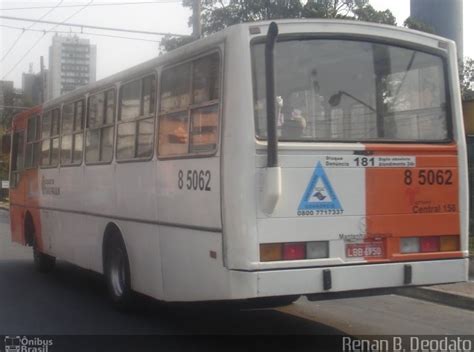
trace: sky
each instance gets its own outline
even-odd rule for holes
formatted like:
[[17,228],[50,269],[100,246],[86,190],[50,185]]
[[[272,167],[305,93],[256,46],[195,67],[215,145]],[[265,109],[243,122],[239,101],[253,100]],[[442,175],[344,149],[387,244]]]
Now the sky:
[[[16,0],[0,0],[0,15],[6,16],[45,20],[108,27],[114,27],[146,31],[182,34],[190,34],[191,30],[188,26],[188,20],[191,14],[190,9],[181,7],[182,0],[34,0],[26,1]],[[53,33],[43,33],[42,30],[49,30],[71,32],[80,32],[80,28],[60,26],[56,27],[52,24],[33,23],[0,18],[0,80],[13,80],[16,88],[21,88],[21,74],[28,71],[32,62],[33,72],[40,71],[40,56],[44,57],[46,69],[48,65],[48,51]],[[100,79],[155,57],[159,54],[159,44],[160,36],[114,32],[84,28],[81,36],[97,46],[97,79]],[[409,15],[410,0],[370,0],[370,4],[377,10],[390,9],[396,18],[398,25],[402,25],[404,21]],[[474,0],[464,0],[464,38],[470,38],[470,34],[474,34],[474,22],[467,17],[474,12]],[[464,56],[474,57],[474,41],[464,39]],[[50,6],[57,6],[55,9],[28,9],[6,10],[12,8]],[[92,35],[88,33],[135,38],[135,39],[116,38]],[[39,31],[22,31],[21,27]],[[81,5],[81,7],[62,7],[68,5]],[[134,3],[125,5],[110,5],[118,3]],[[92,6],[99,4],[108,4],[108,6]],[[18,29],[8,27],[18,27]]]

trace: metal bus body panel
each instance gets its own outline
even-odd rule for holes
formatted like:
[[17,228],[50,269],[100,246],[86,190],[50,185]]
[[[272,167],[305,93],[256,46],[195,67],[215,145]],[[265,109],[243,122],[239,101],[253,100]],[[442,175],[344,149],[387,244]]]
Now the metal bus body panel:
[[[353,156],[361,151],[377,151],[379,144],[363,143],[313,143],[279,142],[279,154],[282,177],[282,195],[273,213],[269,215],[263,212],[260,195],[266,163],[266,144],[247,134],[255,128],[252,92],[241,90],[252,83],[251,59],[238,66],[242,54],[249,55],[250,40],[257,37],[242,31],[240,35],[241,44],[227,48],[229,65],[235,68],[226,74],[229,98],[226,102],[223,159],[223,216],[226,247],[226,264],[229,269],[250,270],[284,269],[301,267],[367,263],[372,258],[347,259],[344,254],[344,242],[340,239],[341,234],[361,234],[361,222],[365,231],[371,216],[383,216],[396,214],[398,209],[386,210],[384,214],[367,213],[366,184],[378,176],[361,168],[344,168],[341,173],[335,166],[324,169],[342,199],[347,211],[343,217],[323,216],[317,219],[297,217],[297,208],[305,189],[318,161],[323,161],[326,156]],[[434,234],[435,224],[450,223],[450,228],[440,226],[436,234],[460,234],[460,251],[454,253],[432,254],[433,258],[455,258],[467,255],[467,186],[465,145],[461,118],[454,43],[447,39],[387,26],[377,26],[377,32],[372,24],[323,22],[295,23],[291,21],[283,21],[279,23],[281,36],[306,33],[310,35],[335,38],[340,36],[382,41],[388,44],[413,46],[439,53],[447,57],[448,67],[447,91],[450,97],[450,112],[452,116],[454,148],[451,153],[435,147],[427,154],[422,148],[413,148],[411,155],[430,168],[450,169],[456,179],[454,187],[442,190],[435,199],[447,198],[459,207],[454,214],[395,215],[392,224],[405,221],[419,224],[415,231],[424,225],[430,225],[431,230],[425,231],[425,235]],[[325,259],[269,262],[260,262],[258,248],[260,243],[303,242],[329,239],[331,256]],[[399,240],[394,240],[389,249],[390,256],[379,262],[411,260],[415,258],[395,256]],[[254,24],[262,33],[266,33],[268,23]],[[400,154],[396,147],[390,155],[395,156]],[[242,99],[238,102],[231,98],[237,95]],[[423,255],[420,260],[428,260],[430,255]],[[434,191],[426,191],[424,195],[431,196]],[[248,203],[245,208],[240,205],[240,201]]]
[[[413,285],[466,280],[467,261],[463,259],[433,258],[392,258],[393,263],[369,264],[367,259],[348,259],[344,257],[344,244],[339,235],[343,233],[361,232],[361,219],[367,218],[367,171],[361,168],[347,167],[341,173],[338,167],[328,167],[326,171],[347,213],[343,217],[325,216],[317,219],[295,215],[295,208],[299,203],[318,162],[331,155],[350,157],[373,147],[376,152],[382,152],[381,146],[370,146],[363,143],[280,143],[279,149],[283,180],[283,195],[273,214],[262,213],[260,202],[261,181],[266,161],[266,144],[255,139],[252,67],[250,41],[260,35],[249,35],[249,26],[258,26],[264,34],[269,23],[237,25],[220,33],[61,97],[45,104],[48,109],[93,93],[150,72],[161,73],[164,67],[187,60],[217,48],[221,53],[223,79],[220,121],[220,144],[215,155],[203,158],[160,159],[155,155],[152,160],[121,163],[114,160],[109,164],[35,169],[36,175],[25,178],[38,184],[37,203],[11,205],[14,209],[32,205],[36,209],[43,251],[97,272],[102,272],[102,244],[104,231],[109,224],[114,224],[121,231],[129,254],[133,289],[158,299],[170,301],[185,301],[247,298],[265,296],[320,292],[322,269],[329,267],[333,272],[334,291],[401,285],[404,265],[411,264],[414,270]],[[466,150],[463,135],[454,48],[454,44],[442,38],[388,26],[336,21],[289,21],[279,21],[282,35],[307,33],[375,38],[391,43],[410,43],[447,53],[450,64],[450,90],[456,152],[444,159],[442,167],[458,168],[458,184],[461,243],[461,252],[454,254],[467,256],[467,177]],[[273,242],[308,241],[329,239],[331,256],[325,259],[272,262],[260,262],[259,244]],[[211,191],[200,193],[179,189],[178,174],[197,169],[212,172]],[[18,232],[25,213],[24,209],[17,211],[12,226],[14,239],[22,241],[22,234]],[[40,183],[44,179],[54,179],[54,187],[60,187],[60,194],[43,194]],[[445,44],[445,48],[438,48],[440,41]],[[361,277],[357,282],[348,278]],[[325,229],[323,239],[320,228]]]
[[[11,218],[10,225],[12,241],[25,245],[26,244],[25,231],[25,223],[26,215],[30,214],[34,223],[40,223],[40,215],[37,208],[39,200],[40,184],[38,177],[38,170],[35,168],[23,168],[19,175],[18,183],[14,186],[12,180],[10,180],[10,188],[9,192],[10,206],[10,216]],[[15,116],[12,122],[12,134],[16,132],[24,132],[24,138],[23,153],[26,154],[26,140],[28,119],[42,113],[42,106],[36,106]],[[38,226],[35,235],[38,244],[42,249],[43,245],[41,230],[41,226]],[[12,159],[9,164],[12,165]],[[14,157],[12,152],[11,158]]]

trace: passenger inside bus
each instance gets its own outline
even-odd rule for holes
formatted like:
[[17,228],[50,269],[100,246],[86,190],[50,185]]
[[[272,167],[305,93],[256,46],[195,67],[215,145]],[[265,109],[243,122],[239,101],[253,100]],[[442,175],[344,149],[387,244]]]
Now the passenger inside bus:
[[302,137],[307,124],[305,119],[302,115],[301,110],[297,109],[293,109],[291,114],[291,118],[287,119],[283,122],[282,129],[282,137],[285,139],[298,139]]

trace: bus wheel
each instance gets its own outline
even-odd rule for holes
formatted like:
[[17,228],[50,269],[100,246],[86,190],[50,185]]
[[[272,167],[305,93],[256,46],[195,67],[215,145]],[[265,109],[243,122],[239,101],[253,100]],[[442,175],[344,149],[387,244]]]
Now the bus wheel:
[[249,304],[251,308],[274,308],[286,306],[291,304],[300,298],[300,295],[291,295],[287,296],[265,297],[258,298],[254,298],[249,300]]
[[115,236],[107,243],[105,252],[104,269],[105,278],[107,285],[109,296],[118,310],[125,310],[131,307],[132,293],[130,281],[130,270],[128,256],[123,241]]
[[45,273],[51,272],[54,268],[56,263],[56,258],[43,253],[39,251],[37,244],[36,239],[33,239],[33,252],[34,264],[35,268],[38,272]]

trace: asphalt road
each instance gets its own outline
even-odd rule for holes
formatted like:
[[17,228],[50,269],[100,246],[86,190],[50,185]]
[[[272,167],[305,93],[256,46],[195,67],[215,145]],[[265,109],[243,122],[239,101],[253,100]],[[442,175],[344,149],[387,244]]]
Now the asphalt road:
[[338,330],[325,325],[273,310],[237,310],[221,305],[171,305],[161,304],[145,297],[140,299],[136,312],[130,313],[121,313],[113,310],[106,297],[106,288],[100,275],[81,269],[64,262],[58,262],[54,271],[46,275],[35,272],[32,262],[31,249],[10,243],[8,212],[0,210],[0,335],[36,335],[79,334],[83,335],[182,334],[342,334]]
[[[474,335],[474,314],[470,311],[404,297],[392,295],[310,302],[303,298],[292,305],[276,310],[237,310],[221,304],[177,305],[163,304],[144,297],[133,313],[122,313],[115,311],[107,300],[105,286],[100,275],[76,267],[64,262],[59,262],[55,270],[49,274],[35,273],[31,258],[31,249],[10,243],[8,212],[0,211],[0,335],[144,335],[179,336],[179,345],[173,344],[174,349],[196,350],[196,335],[239,335],[237,342],[246,342],[240,335],[262,335],[276,336],[296,334],[310,336],[331,335],[349,335],[353,336],[405,334],[414,335]],[[314,340],[309,340],[309,347],[305,350],[322,351],[320,347],[315,348]],[[249,350],[241,345],[226,343],[225,348],[240,346],[237,350]],[[112,350],[119,351],[125,340],[121,339]],[[205,340],[202,350],[210,350],[209,340]],[[267,350],[268,336],[263,347],[252,350]],[[289,346],[286,350],[303,350]],[[112,349],[100,348],[95,350],[100,351]],[[302,342],[301,338],[290,341]],[[135,348],[122,350],[144,350]],[[272,349],[278,350],[279,344]],[[0,341],[0,352],[3,347]]]

